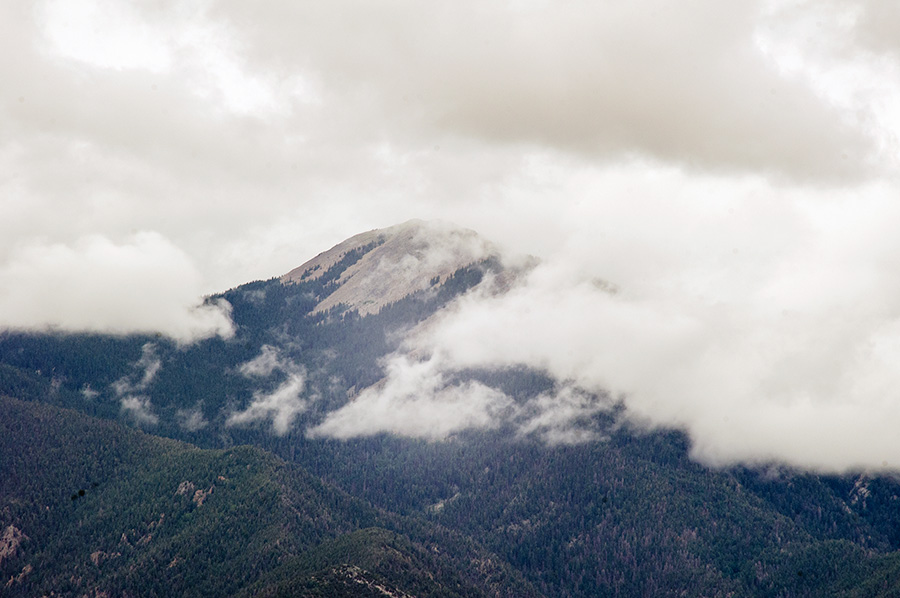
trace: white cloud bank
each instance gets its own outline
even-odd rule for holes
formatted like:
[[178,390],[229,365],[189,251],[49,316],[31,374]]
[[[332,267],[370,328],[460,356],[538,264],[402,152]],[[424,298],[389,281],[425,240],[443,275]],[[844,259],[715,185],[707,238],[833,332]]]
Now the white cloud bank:
[[[467,368],[530,366],[549,373],[566,386],[623,400],[627,418],[643,426],[681,428],[691,436],[694,456],[712,464],[777,461],[822,471],[897,470],[900,466],[900,293],[898,278],[900,243],[892,230],[900,211],[891,198],[875,194],[850,201],[836,195],[827,206],[796,201],[777,203],[708,197],[720,205],[679,204],[673,197],[635,199],[636,206],[607,213],[609,237],[577,236],[508,293],[496,294],[488,285],[466,295],[408,341],[406,350],[387,361],[387,382],[368,390],[319,428],[334,435],[372,433],[376,430],[416,436],[445,436],[447,429],[494,426],[502,417],[483,408],[486,390],[454,389],[451,401],[436,381]],[[592,407],[574,395],[541,398],[537,404],[553,407],[547,414],[520,425],[524,432],[544,426],[551,440],[556,423],[578,420],[577,410]],[[757,221],[773,223],[766,236],[759,236]],[[473,409],[484,417],[463,419]]]
[[83,238],[71,245],[38,242],[19,248],[4,265],[0,262],[0,327],[23,329],[47,329],[67,331],[90,331],[110,333],[158,332],[186,342],[217,335],[228,337],[233,334],[229,306],[225,302],[198,306],[200,276],[186,255],[161,236],[154,233],[139,233],[120,244],[98,235]]

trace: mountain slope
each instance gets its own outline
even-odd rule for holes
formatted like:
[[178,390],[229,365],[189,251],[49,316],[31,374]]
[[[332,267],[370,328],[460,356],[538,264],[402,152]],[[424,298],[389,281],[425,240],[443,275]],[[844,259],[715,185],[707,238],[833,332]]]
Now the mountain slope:
[[286,284],[318,279],[343,260],[351,262],[335,281],[335,288],[314,307],[313,313],[323,312],[341,305],[365,315],[376,313],[386,305],[446,281],[451,274],[462,268],[497,255],[496,250],[473,231],[438,222],[412,220],[405,223],[356,235],[289,272],[279,279]]
[[[470,543],[456,553],[423,559],[424,545],[443,533],[384,514],[252,446],[212,451],[148,435],[56,408],[0,397],[0,461],[5,467],[0,484],[0,525],[4,539],[0,545],[0,573],[4,596],[34,596],[53,592],[57,596],[108,595],[163,596],[229,596],[253,586],[255,592],[274,591],[294,593],[303,576],[295,572],[303,562],[318,562],[316,555],[329,554],[326,564],[339,570],[351,568],[405,592],[407,585],[422,595],[455,595],[440,591],[445,585],[465,590],[457,595],[496,595],[496,578],[469,574],[468,559],[491,558]],[[498,564],[501,594],[535,595],[528,585]],[[420,570],[412,577],[387,563],[416,562]],[[334,553],[333,544],[355,547],[358,553]],[[372,525],[385,525],[396,530],[391,532]],[[404,530],[412,531],[417,539],[406,536]]]

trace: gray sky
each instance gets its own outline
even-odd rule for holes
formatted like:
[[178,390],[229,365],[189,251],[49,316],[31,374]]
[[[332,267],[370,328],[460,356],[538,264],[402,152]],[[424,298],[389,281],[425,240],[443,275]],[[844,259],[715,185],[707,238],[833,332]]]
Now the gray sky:
[[[441,218],[477,230],[513,254],[535,254],[545,263],[520,291],[498,302],[472,300],[421,344],[437,347],[447,369],[478,362],[538,364],[583,387],[626,393],[636,418],[691,430],[698,456],[711,461],[775,458],[822,468],[900,466],[898,359],[900,355],[900,218],[897,135],[900,128],[900,10],[890,0],[748,2],[642,0],[603,2],[378,2],[13,0],[0,9],[0,326],[126,331],[155,329],[185,340],[231,331],[224,311],[193,309],[202,295],[287,271],[352,234],[414,218]],[[473,321],[498,328],[491,342],[464,351]],[[598,278],[614,283],[621,291],[613,297],[596,288]]]

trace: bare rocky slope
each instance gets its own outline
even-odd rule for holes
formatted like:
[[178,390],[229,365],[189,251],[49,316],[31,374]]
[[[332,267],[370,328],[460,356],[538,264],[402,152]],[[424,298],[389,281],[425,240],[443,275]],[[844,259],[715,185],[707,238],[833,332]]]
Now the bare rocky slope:
[[473,231],[442,222],[412,220],[392,227],[369,231],[352,237],[285,274],[280,280],[286,284],[317,279],[347,256],[362,255],[357,261],[344,270],[336,282],[334,290],[315,306],[313,313],[325,311],[341,304],[364,315],[375,313],[386,305],[445,281],[448,277],[459,269],[490,257],[498,257],[497,249]]

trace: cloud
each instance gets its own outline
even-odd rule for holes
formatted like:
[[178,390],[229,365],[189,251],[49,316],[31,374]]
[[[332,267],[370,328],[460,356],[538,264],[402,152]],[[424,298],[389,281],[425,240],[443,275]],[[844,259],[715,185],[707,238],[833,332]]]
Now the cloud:
[[199,303],[199,275],[187,256],[163,237],[154,233],[139,233],[121,244],[101,236],[86,237],[71,245],[38,242],[19,248],[0,269],[0,327],[20,329],[47,329],[112,333],[159,332],[181,341],[188,342],[216,335],[228,337],[233,334],[229,306],[225,303]]
[[277,370],[285,370],[289,368],[288,364],[281,359],[278,349],[269,345],[263,345],[260,355],[248,362],[241,364],[238,369],[241,374],[247,377],[267,377]]
[[289,431],[296,416],[306,410],[306,402],[300,398],[305,386],[305,376],[298,374],[289,375],[288,379],[271,392],[267,393],[258,392],[254,393],[251,404],[244,410],[231,414],[226,421],[226,425],[241,425],[262,420],[271,419],[273,430],[279,435],[284,435]]
[[593,394],[567,384],[561,389],[553,394],[545,393],[528,402],[524,409],[517,429],[520,436],[536,435],[549,445],[566,444],[580,444],[599,440],[602,436],[593,421],[594,416],[599,413],[609,412],[613,405],[609,397]]
[[448,374],[458,374],[460,370],[447,367],[440,358],[418,359],[401,351],[385,358],[385,378],[377,384],[364,390],[344,406],[328,414],[322,423],[308,430],[308,436],[343,439],[384,434],[432,440],[444,440],[459,432],[509,426],[521,437],[535,436],[548,444],[578,444],[600,439],[602,435],[594,418],[597,414],[610,412],[614,405],[609,396],[590,393],[565,383],[555,390],[518,403],[501,391],[476,381],[453,382]]
[[[757,34],[765,25],[764,3],[723,4],[712,0],[696,0],[676,6],[661,0],[644,0],[628,3],[549,3],[491,4],[464,2],[436,11],[411,3],[369,6],[347,1],[326,6],[270,4],[251,13],[261,26],[240,33],[248,35],[247,54],[260,65],[301,64],[321,82],[329,101],[357,102],[358,114],[409,136],[433,135],[466,136],[491,144],[534,144],[604,159],[640,154],[701,169],[765,172],[808,179],[857,178],[872,148],[866,134],[854,128],[853,114],[838,112],[801,77],[784,77],[757,45]],[[216,16],[231,23],[251,18],[244,3],[226,2],[217,7]]]
[[204,416],[202,410],[198,408],[191,409],[180,409],[175,413],[179,421],[179,426],[184,430],[188,432],[195,432],[207,427],[209,423]]
[[502,393],[477,382],[469,382],[462,385],[448,384],[433,361],[413,362],[400,355],[386,363],[388,373],[384,384],[364,390],[345,406],[328,414],[322,423],[307,432],[312,438],[321,436],[344,438],[390,433],[402,436],[435,440],[442,439],[462,430],[494,427],[500,414],[512,407],[511,400]]
[[247,378],[268,378],[280,372],[287,377],[271,392],[258,391],[254,392],[250,405],[243,410],[231,413],[226,420],[227,426],[242,425],[254,422],[271,419],[273,429],[277,435],[284,435],[289,431],[296,417],[307,409],[307,402],[300,397],[305,388],[306,374],[302,367],[281,357],[277,348],[268,345],[264,345],[259,356],[239,366],[238,371]]
[[126,375],[114,382],[111,386],[117,396],[143,391],[147,389],[155,378],[162,366],[162,363],[156,353],[156,347],[155,343],[149,342],[142,345],[142,351],[141,358],[133,364],[134,368],[141,370],[140,379],[135,382],[134,375]]
[[[776,461],[823,471],[896,469],[900,441],[894,431],[900,418],[897,396],[900,378],[894,365],[900,353],[900,288],[895,277],[900,246],[889,225],[899,215],[890,193],[871,188],[866,194],[833,195],[826,205],[801,197],[775,203],[761,202],[753,192],[727,199],[694,197],[691,203],[681,203],[676,196],[651,199],[605,214],[604,235],[577,227],[565,244],[509,292],[499,293],[487,286],[463,297],[408,340],[407,353],[425,361],[430,376],[438,378],[472,368],[502,368],[524,365],[549,373],[563,384],[622,401],[625,417],[645,427],[676,427],[689,433],[695,457],[712,464]],[[559,413],[581,408],[578,397],[562,395],[540,399]],[[532,420],[532,429],[552,425],[554,415]],[[414,361],[404,367],[410,371],[423,366]],[[397,374],[388,366],[388,386]]]
[[142,396],[128,396],[120,399],[121,412],[140,426],[153,426],[157,424],[159,420],[158,416],[152,412],[152,406],[148,397]]
[[[155,426],[160,419],[153,411],[153,407],[149,397],[139,394],[149,388],[163,364],[156,354],[156,344],[148,342],[143,345],[141,357],[132,365],[140,373],[124,376],[111,384],[112,389],[119,400],[121,413],[140,426]],[[82,392],[86,398],[95,397],[99,394],[88,387],[85,387]]]
[[155,344],[151,343],[145,343],[142,347],[142,354],[141,359],[137,362],[137,366],[143,368],[144,372],[142,377],[136,388],[141,390],[147,388],[155,378],[162,366],[161,361],[156,354],[155,349]]

